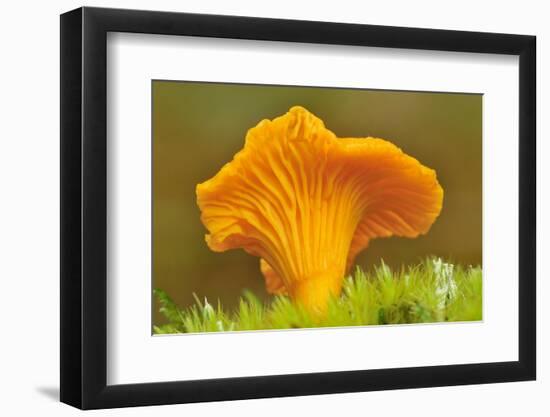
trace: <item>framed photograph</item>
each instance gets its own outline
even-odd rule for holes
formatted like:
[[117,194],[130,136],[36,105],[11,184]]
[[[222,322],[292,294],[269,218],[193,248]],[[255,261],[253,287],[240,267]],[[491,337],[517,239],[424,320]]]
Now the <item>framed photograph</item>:
[[82,409],[133,406],[533,380],[536,376],[535,257],[536,240],[535,41],[533,36],[84,7],[61,15],[61,401]]

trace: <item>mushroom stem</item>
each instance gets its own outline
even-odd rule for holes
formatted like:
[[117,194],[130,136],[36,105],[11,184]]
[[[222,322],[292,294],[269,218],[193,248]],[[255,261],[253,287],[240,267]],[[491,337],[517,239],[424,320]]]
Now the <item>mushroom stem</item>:
[[332,268],[313,274],[309,278],[295,281],[289,286],[288,291],[290,296],[296,304],[298,304],[314,315],[322,315],[326,313],[329,297],[335,297],[339,295],[341,291],[344,271],[343,268]]

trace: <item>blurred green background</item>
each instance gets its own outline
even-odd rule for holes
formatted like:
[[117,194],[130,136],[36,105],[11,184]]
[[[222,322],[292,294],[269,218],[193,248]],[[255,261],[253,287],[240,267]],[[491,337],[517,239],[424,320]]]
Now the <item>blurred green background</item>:
[[[368,248],[356,260],[366,271],[382,259],[391,266],[416,263],[427,255],[436,255],[464,264],[481,264],[482,256],[482,96],[477,94],[435,93],[329,88],[297,87],[169,81],[154,81],[152,87],[153,105],[153,287],[165,290],[181,308],[194,304],[193,292],[213,304],[219,299],[227,310],[235,307],[244,289],[249,289],[262,299],[267,299],[258,259],[238,250],[214,254],[203,241],[206,230],[200,220],[200,212],[196,203],[195,186],[211,177],[243,147],[247,130],[265,118],[271,119],[286,113],[293,105],[301,105],[322,119],[327,127],[339,137],[379,137],[389,140],[425,165],[435,170],[445,193],[442,212],[429,233],[416,239],[394,238],[373,240]],[[164,324],[156,299],[153,306],[153,325]]]

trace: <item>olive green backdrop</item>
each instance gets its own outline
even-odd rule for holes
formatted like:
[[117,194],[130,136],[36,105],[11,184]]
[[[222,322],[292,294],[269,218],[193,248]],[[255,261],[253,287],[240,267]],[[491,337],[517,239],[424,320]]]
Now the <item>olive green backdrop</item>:
[[[428,234],[415,239],[395,238],[373,240],[368,249],[357,258],[357,263],[367,270],[382,260],[393,267],[416,262],[428,255],[438,255],[463,264],[481,264],[482,256],[482,95],[299,87],[161,81],[153,81],[153,287],[164,289],[182,308],[194,303],[193,293],[214,303],[220,299],[225,308],[234,308],[244,289],[249,289],[261,298],[267,298],[259,268],[259,260],[239,250],[217,253],[212,252],[204,242],[205,229],[200,220],[200,212],[196,204],[195,186],[211,177],[243,147],[247,130],[265,118],[271,119],[284,114],[293,105],[301,105],[322,119],[327,127],[340,137],[379,137],[389,140],[428,167],[435,169],[445,193],[442,212]],[[153,324],[164,323],[155,300],[153,308]]]

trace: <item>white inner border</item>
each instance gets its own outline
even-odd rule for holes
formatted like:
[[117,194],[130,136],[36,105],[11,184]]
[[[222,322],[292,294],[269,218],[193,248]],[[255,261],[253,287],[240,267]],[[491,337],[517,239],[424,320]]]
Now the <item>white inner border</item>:
[[[229,40],[137,34],[110,33],[108,37],[108,362],[107,384],[136,383],[263,375],[489,362],[518,360],[518,56],[456,53],[238,40]],[[410,90],[483,93],[483,244],[484,322],[422,325],[353,327],[345,328],[163,336],[151,336],[151,79],[162,79]]]

